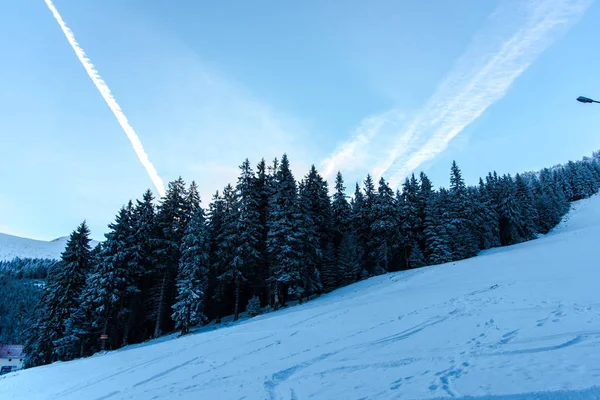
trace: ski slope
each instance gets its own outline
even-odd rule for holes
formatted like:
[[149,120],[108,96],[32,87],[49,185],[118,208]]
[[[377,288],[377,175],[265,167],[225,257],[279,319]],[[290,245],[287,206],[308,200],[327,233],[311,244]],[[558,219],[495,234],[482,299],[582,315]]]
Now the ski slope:
[[600,360],[600,260],[598,248],[600,241],[600,196],[576,203],[563,223],[547,236],[531,242],[485,252],[474,259],[377,277],[341,289],[308,303],[251,319],[229,327],[169,340],[165,339],[85,359],[21,371],[0,377],[0,398],[49,399],[329,399],[425,399],[466,397],[470,399],[600,399]]
[[[62,237],[49,241],[43,241],[26,238],[0,233],[0,261],[9,261],[17,257],[24,258],[35,258],[60,259],[61,254],[67,243],[68,237]],[[92,240],[91,247],[95,246],[98,242]]]

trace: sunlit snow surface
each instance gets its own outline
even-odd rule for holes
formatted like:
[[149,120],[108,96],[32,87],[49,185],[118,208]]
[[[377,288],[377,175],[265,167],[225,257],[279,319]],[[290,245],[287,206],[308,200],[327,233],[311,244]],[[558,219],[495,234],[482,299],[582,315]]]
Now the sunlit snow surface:
[[470,260],[373,278],[342,289],[305,304],[245,321],[230,327],[128,348],[82,360],[26,370],[0,377],[0,398],[47,399],[424,399],[467,396],[478,399],[598,399],[600,379],[600,196],[577,203],[562,224],[546,237],[516,246],[488,251]]

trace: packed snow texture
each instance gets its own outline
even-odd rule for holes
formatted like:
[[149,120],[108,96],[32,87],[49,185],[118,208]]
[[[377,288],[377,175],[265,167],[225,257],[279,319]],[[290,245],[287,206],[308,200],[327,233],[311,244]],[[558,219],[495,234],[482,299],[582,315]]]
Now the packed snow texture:
[[598,245],[600,238],[600,196],[576,203],[564,222],[548,235],[537,240],[505,248],[491,250],[469,260],[376,277],[344,288],[305,304],[240,322],[233,326],[170,340],[164,339],[85,359],[21,371],[0,377],[0,398],[53,399],[341,399],[426,399],[456,397],[479,399],[600,399],[600,351],[600,314]]
[[[0,233],[0,261],[10,261],[16,257],[23,258],[36,258],[59,259],[62,252],[65,248],[68,237],[63,237],[50,241],[43,241],[26,238]],[[95,246],[98,242],[92,241],[91,246]]]

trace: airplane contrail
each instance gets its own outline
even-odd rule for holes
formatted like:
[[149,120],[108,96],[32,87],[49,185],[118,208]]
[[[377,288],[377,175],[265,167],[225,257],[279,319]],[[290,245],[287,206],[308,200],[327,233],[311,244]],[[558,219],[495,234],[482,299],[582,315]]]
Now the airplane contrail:
[[154,166],[150,161],[139,138],[127,119],[106,83],[100,76],[93,64],[84,51],[77,42],[73,33],[67,26],[51,0],[44,0],[50,10],[87,73],[113,113],[130,141],[134,150],[143,166],[146,170],[150,178],[161,197],[165,197],[165,192],[164,185]]

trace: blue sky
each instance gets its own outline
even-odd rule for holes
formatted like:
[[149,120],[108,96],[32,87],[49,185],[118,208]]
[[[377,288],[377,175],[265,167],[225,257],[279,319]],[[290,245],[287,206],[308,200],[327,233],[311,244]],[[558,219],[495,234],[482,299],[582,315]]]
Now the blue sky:
[[[326,176],[341,168],[349,187],[370,172],[398,184],[410,170],[425,170],[437,186],[447,185],[450,162],[455,158],[469,184],[491,170],[514,173],[580,158],[600,148],[600,107],[575,103],[577,95],[600,96],[599,51],[600,6],[591,0],[499,1],[321,1],[283,2],[271,0],[244,2],[104,0],[100,1],[55,0],[55,6],[103,78],[143,143],[149,158],[165,183],[178,177],[199,182],[205,205],[213,192],[236,179],[238,165],[248,156],[254,165],[263,156],[269,161],[287,151],[297,178],[303,176],[313,162]],[[6,3],[0,16],[0,150],[0,232],[48,240],[68,233],[82,220],[87,218],[95,237],[100,239],[120,206],[153,185],[121,127],[93,84],[43,0],[25,0]]]

